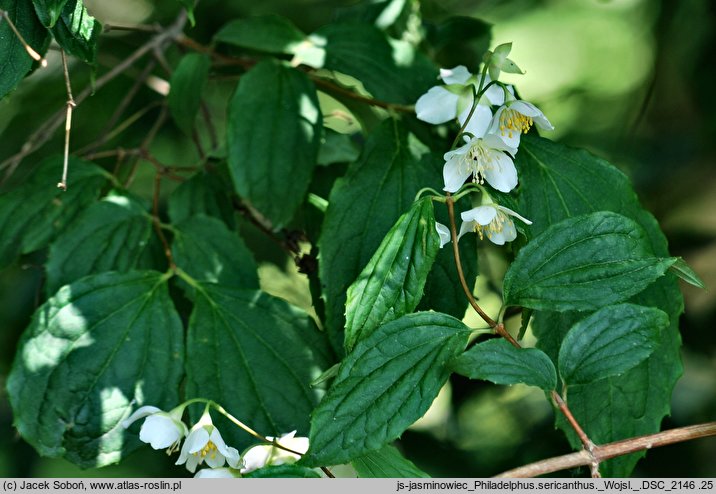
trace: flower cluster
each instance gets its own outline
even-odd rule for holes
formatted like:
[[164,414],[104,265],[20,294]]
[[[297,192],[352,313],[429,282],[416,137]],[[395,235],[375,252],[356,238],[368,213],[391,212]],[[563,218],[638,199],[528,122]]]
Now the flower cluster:
[[[176,465],[183,465],[198,478],[240,477],[241,475],[268,465],[277,465],[296,462],[309,448],[308,438],[295,436],[296,431],[283,435],[277,439],[270,437],[266,438],[271,444],[253,446],[242,455],[234,448],[227,445],[212,420],[207,407],[198,422],[189,430],[182,420],[182,416],[187,404],[183,404],[167,413],[154,406],[142,406],[121,423],[125,429],[138,420],[144,418],[139,435],[140,440],[151,445],[155,449],[166,449],[169,455],[181,448]],[[209,467],[196,472],[197,467],[205,464]]]
[[[521,134],[528,132],[533,125],[542,130],[552,130],[553,126],[540,110],[531,103],[516,99],[513,87],[498,81],[501,72],[521,73],[517,65],[507,57],[512,44],[504,44],[487,53],[485,65],[481,74],[472,74],[463,66],[440,70],[440,78],[444,84],[432,88],[418,99],[415,108],[418,119],[434,124],[444,123],[457,119],[464,143],[458,147],[445,153],[443,170],[444,190],[451,193],[457,193],[469,178],[483,193],[482,205],[461,214],[463,220],[459,236],[472,231],[500,245],[516,239],[516,232],[512,217],[518,218],[527,224],[532,223],[513,211],[494,203],[483,185],[487,184],[495,190],[505,193],[511,192],[518,184],[517,170],[513,160],[518,151]],[[449,241],[450,236],[446,226],[436,224],[442,246]]]

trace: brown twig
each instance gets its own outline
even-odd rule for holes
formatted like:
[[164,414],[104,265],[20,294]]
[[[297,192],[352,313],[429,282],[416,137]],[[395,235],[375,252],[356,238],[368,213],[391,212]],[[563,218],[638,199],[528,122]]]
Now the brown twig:
[[162,244],[164,252],[171,270],[175,270],[176,268],[170,246],[162,229],[159,217],[159,200],[161,188],[161,182],[163,174],[158,170],[155,175],[154,183],[152,216],[154,229]]
[[63,72],[66,88],[67,95],[65,129],[65,138],[63,154],[63,168],[61,180],[56,186],[66,192],[67,187],[67,179],[69,159],[69,146],[71,130],[71,125],[73,110],[76,106],[72,93],[71,84],[69,74],[66,54],[64,50],[60,50],[62,60]]
[[581,466],[591,465],[594,457],[601,462],[612,458],[667,445],[699,438],[716,436],[716,421],[674,429],[657,433],[614,442],[594,447],[591,456],[584,450],[578,452],[543,460],[500,473],[497,477],[524,478],[547,474]]
[[597,478],[601,477],[599,470],[599,466],[600,460],[595,456],[594,452],[596,447],[581,427],[560,395],[556,391],[552,390],[550,394],[555,404],[565,417],[578,436],[583,447],[583,451],[591,458],[590,466],[592,477]]

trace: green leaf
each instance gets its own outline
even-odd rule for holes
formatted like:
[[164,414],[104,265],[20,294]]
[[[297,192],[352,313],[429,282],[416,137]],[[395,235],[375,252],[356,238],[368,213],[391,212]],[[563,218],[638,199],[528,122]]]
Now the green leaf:
[[202,171],[183,182],[170,194],[168,202],[168,214],[174,224],[179,223],[197,214],[203,214],[220,219],[232,229],[235,225],[234,214],[230,194],[230,184],[219,175]]
[[428,198],[415,202],[408,212],[401,216],[385,237],[367,265],[347,291],[345,338],[345,349],[349,353],[358,341],[370,335],[378,326],[412,312],[416,307],[423,294],[423,288],[438,250],[440,241],[436,229],[432,201]]
[[194,14],[195,0],[178,0],[181,5],[185,8],[187,13],[187,17],[192,27],[195,25],[195,18]]
[[196,215],[175,226],[172,253],[176,265],[197,281],[204,283],[218,283],[227,287],[259,289],[257,267],[252,254],[238,235],[229,229],[218,219],[203,215]]
[[706,287],[704,283],[700,278],[686,262],[682,257],[677,257],[675,263],[670,268],[670,272],[674,273],[678,277],[691,285],[705,290]]
[[386,234],[401,214],[413,204],[416,193],[423,187],[440,180],[441,157],[433,154],[397,121],[388,119],[368,137],[360,159],[350,166],[345,176],[336,182],[329,197],[329,203],[318,243],[320,253],[319,272],[326,304],[326,326],[335,350],[339,353],[343,348],[344,316],[347,290],[370,260]]
[[[666,240],[653,216],[642,208],[626,176],[607,162],[583,150],[573,149],[529,134],[523,136],[516,163],[520,173],[519,211],[535,222],[527,230],[527,235],[538,235],[551,225],[566,218],[600,210],[614,211],[635,220],[646,232],[655,256],[669,257]],[[670,327],[661,334],[659,345],[648,359],[621,376],[615,376],[585,385],[569,386],[569,407],[592,439],[599,444],[657,432],[664,416],[668,414],[673,386],[682,373],[678,319],[683,310],[683,300],[675,276],[666,274],[629,301],[638,305],[658,307],[669,315]],[[570,327],[584,317],[583,313],[551,313],[537,310],[533,322],[533,329],[538,338],[538,346],[551,356],[555,362],[563,336]],[[627,477],[644,451],[602,462],[600,469],[605,476]],[[566,433],[574,448],[580,448],[581,444],[568,423],[558,415],[557,423]]]
[[36,12],[38,17],[44,26],[51,29],[59,19],[64,7],[68,0],[32,0]]
[[449,361],[464,350],[470,332],[460,321],[444,314],[434,313],[413,313],[379,327],[367,338],[358,342],[353,351],[345,357],[333,385],[311,416],[310,449],[299,462],[308,466],[340,464],[379,449],[402,434],[404,430],[424,414],[449,376]]
[[138,267],[143,254],[148,245],[151,235],[152,221],[151,217],[142,206],[130,197],[122,195],[110,195],[99,202],[91,205],[83,212],[62,233],[51,246],[47,263],[47,291],[52,294],[61,286],[89,274],[110,271],[125,272]]
[[[197,289],[194,308],[189,321],[186,364],[187,379],[186,388],[187,397],[201,397],[214,400],[254,429],[266,435],[277,436],[288,431],[298,430],[298,435],[307,435],[309,427],[309,415],[318,402],[322,393],[309,385],[326,368],[332,364],[332,357],[325,340],[305,313],[283,301],[258,291],[237,289],[213,284],[199,284]],[[227,426],[220,429],[228,437],[227,442],[240,449],[249,445],[253,439],[234,426]]]
[[321,140],[321,145],[316,162],[320,165],[329,165],[335,163],[342,163],[351,162],[358,158],[359,154],[356,146],[352,141],[349,135],[339,133],[331,129],[324,128],[324,134]]
[[284,465],[268,466],[250,472],[241,476],[245,478],[318,478],[322,477],[319,473],[312,469],[293,464],[282,464]]
[[102,31],[102,25],[90,15],[84,5],[82,0],[69,0],[64,6],[59,20],[51,30],[55,39],[62,49],[69,53],[90,64],[94,64],[96,58],[98,38]]
[[382,448],[357,458],[350,463],[355,469],[359,478],[429,478],[430,476],[418,468],[409,460],[404,457],[394,446],[387,445]]
[[637,365],[650,355],[658,344],[658,339],[661,331],[669,326],[669,316],[659,309],[627,304],[621,304],[602,308],[572,326],[563,339],[558,358],[560,375],[567,385],[576,384],[586,384],[608,377],[621,374]]
[[550,227],[522,248],[505,275],[503,291],[506,304],[546,310],[590,310],[623,301],[641,291],[665,273],[675,258],[655,258],[644,230],[632,220],[618,214],[604,211],[566,219]]
[[55,157],[44,160],[28,181],[0,197],[0,268],[9,264],[20,254],[28,253],[45,247],[71,224],[80,212],[97,199],[101,189],[107,182],[109,176],[105,171],[93,164],[71,157],[69,163],[70,175],[70,184],[66,193],[55,186],[62,171],[62,157]]
[[439,71],[430,61],[407,42],[393,40],[389,42],[385,34],[375,27],[367,24],[355,23],[332,23],[319,28],[312,36],[324,40],[325,57],[323,68],[340,72],[351,76],[362,82],[366,90],[378,99],[393,103],[412,104],[435,83]]
[[182,360],[184,354],[182,325],[169,296],[165,274],[149,271],[122,274],[113,272],[90,276],[64,287],[38,309],[24,334],[8,380],[8,392],[19,433],[44,456],[62,456],[83,468],[98,467],[117,462],[141,443],[127,434],[121,425],[136,406],[150,404],[167,410],[179,402],[178,388],[183,375]]
[[[8,24],[3,18],[0,22],[0,80],[0,99],[13,90],[31,69],[34,62]],[[32,2],[25,0],[0,0],[0,8],[5,11],[25,40],[33,49],[41,55],[45,53],[50,40],[49,33],[37,17]]]
[[272,221],[274,229],[289,223],[308,190],[320,143],[322,120],[314,85],[304,73],[271,60],[265,60],[254,67],[242,77],[236,92],[230,102],[227,131],[229,164],[236,192]]
[[436,26],[428,26],[427,39],[434,51],[434,58],[441,67],[453,67],[461,64],[466,66],[472,73],[478,73],[480,62],[484,53],[489,49],[491,37],[491,25],[481,20],[472,17],[454,16],[446,19]]
[[211,62],[207,55],[196,53],[189,53],[181,59],[170,80],[170,89],[167,99],[170,112],[178,126],[186,135],[191,136],[194,129],[194,123],[201,104],[202,94],[207,81]]
[[221,42],[244,48],[270,53],[283,54],[294,54],[298,46],[307,40],[307,36],[289,20],[277,15],[264,15],[260,16],[232,20],[221,28],[214,36],[214,42]]
[[453,361],[453,371],[473,379],[487,380],[497,384],[509,385],[520,383],[539,387],[545,391],[556,389],[557,380],[555,368],[548,356],[539,349],[531,348],[516,348],[505,340],[500,338],[486,341],[476,345]]

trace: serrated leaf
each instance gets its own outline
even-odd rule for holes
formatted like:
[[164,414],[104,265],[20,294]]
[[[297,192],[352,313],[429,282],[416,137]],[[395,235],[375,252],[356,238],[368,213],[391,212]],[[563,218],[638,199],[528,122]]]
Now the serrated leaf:
[[259,16],[232,20],[221,28],[214,36],[214,41],[263,52],[281,54],[295,54],[297,47],[307,39],[306,35],[289,20],[276,14]]
[[227,132],[228,146],[228,160],[236,192],[248,201],[272,222],[274,228],[278,228],[289,222],[306,194],[316,161],[320,140],[322,121],[314,85],[304,73],[271,60],[266,60],[256,65],[242,77],[236,92],[230,101]]
[[374,26],[360,23],[332,23],[319,28],[312,36],[323,41],[325,56],[323,68],[340,72],[351,76],[361,81],[366,89],[376,98],[393,103],[412,104],[435,83],[438,70],[430,61],[407,42],[393,40],[389,42],[385,34]]
[[621,304],[614,306],[604,307],[573,325],[564,338],[559,353],[559,368],[561,377],[567,385],[576,384],[586,384],[608,377],[621,374],[637,365],[648,357],[657,346],[660,333],[669,325],[669,319],[666,313],[658,309],[628,304]]
[[60,18],[51,30],[55,39],[62,49],[69,53],[90,64],[94,64],[96,58],[98,38],[102,31],[102,25],[91,16],[84,5],[82,0],[68,0],[63,9]]
[[260,469],[254,470],[241,476],[245,478],[318,478],[322,477],[319,473],[312,469],[293,464],[283,464],[274,466],[270,465]]
[[[8,24],[3,18],[0,22],[0,79],[0,99],[13,90],[31,69],[34,62]],[[25,40],[33,49],[41,55],[45,53],[50,40],[50,35],[38,18],[31,2],[26,0],[0,0],[0,9],[5,11]]]
[[345,349],[349,353],[358,341],[367,337],[379,326],[413,311],[422,297],[424,285],[438,251],[440,241],[436,230],[432,201],[427,198],[414,203],[410,210],[401,216],[385,237],[369,262],[347,292],[345,338]]
[[706,287],[704,283],[700,278],[686,262],[683,258],[677,257],[675,262],[670,268],[670,272],[674,273],[678,277],[691,285],[705,290]]
[[257,266],[250,251],[239,236],[235,232],[231,231],[218,219],[203,215],[196,215],[175,225],[172,252],[176,265],[197,281],[204,283],[217,283],[227,287],[259,289]]
[[179,384],[182,378],[183,327],[169,296],[165,275],[157,272],[143,271],[123,274],[113,272],[90,276],[64,287],[37,310],[20,343],[20,347],[8,379],[8,394],[14,411],[15,423],[21,435],[44,456],[62,456],[83,468],[98,467],[117,462],[141,443],[129,435],[120,424],[137,405],[149,404],[165,409],[177,405]]
[[455,359],[452,365],[453,370],[472,379],[478,379],[487,380],[497,384],[509,385],[521,383],[539,387],[545,391],[555,390],[557,382],[556,371],[549,357],[539,349],[533,348],[516,348],[504,339],[492,339],[476,345]]
[[460,321],[444,314],[434,313],[414,313],[402,317],[379,327],[367,338],[358,342],[353,351],[345,357],[333,384],[311,416],[310,449],[299,462],[307,466],[340,464],[379,449],[402,434],[404,430],[424,414],[449,376],[449,361],[465,348],[469,331]]
[[47,291],[52,294],[61,286],[89,274],[110,271],[126,272],[139,266],[140,259],[150,240],[152,224],[151,216],[144,208],[132,198],[122,195],[112,195],[90,206],[77,217],[51,245],[47,265]]
[[62,157],[53,157],[43,161],[28,181],[0,197],[0,268],[9,264],[20,254],[28,253],[43,248],[73,222],[77,215],[90,204],[96,200],[102,187],[106,184],[109,176],[105,171],[91,163],[71,157],[69,162],[71,183],[66,193],[55,186],[62,169]]
[[64,7],[68,0],[32,0],[36,12],[38,17],[45,27],[52,28],[59,19]]
[[[186,364],[187,380],[186,389],[187,397],[201,397],[215,400],[230,412],[241,417],[246,424],[265,435],[276,436],[287,431],[298,430],[298,435],[306,435],[309,428],[309,416],[323,392],[309,386],[312,381],[333,363],[326,341],[306,314],[282,300],[258,291],[237,289],[213,284],[201,284],[196,293],[194,308],[189,321]],[[234,426],[220,428],[229,443],[240,449],[249,445],[253,439]]]
[[371,452],[355,459],[351,463],[358,474],[358,478],[431,478],[428,474],[424,472],[417,467],[409,460],[404,457],[394,446],[387,445],[379,450]]
[[201,104],[202,94],[208,78],[211,61],[207,55],[196,53],[189,53],[181,59],[170,80],[170,89],[167,99],[169,110],[177,125],[186,135],[191,136],[194,129],[194,123]]
[[173,223],[179,223],[197,214],[203,214],[220,219],[231,228],[235,225],[232,203],[229,195],[231,186],[226,180],[214,173],[209,173],[201,171],[180,184],[171,194],[168,201],[168,214]]
[[643,290],[666,272],[670,265],[674,263],[674,258],[659,258],[654,256],[646,234],[640,226],[630,219],[615,213],[603,211],[566,219],[550,227],[522,248],[505,275],[503,291],[506,304],[546,310],[591,310],[623,301]]

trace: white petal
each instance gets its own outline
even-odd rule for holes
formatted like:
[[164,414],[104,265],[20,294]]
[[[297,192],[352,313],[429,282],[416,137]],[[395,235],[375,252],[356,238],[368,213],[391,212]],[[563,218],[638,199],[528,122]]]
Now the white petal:
[[[520,142],[521,132],[515,131],[501,130],[500,125],[500,117],[507,107],[503,106],[496,111],[488,129],[486,139],[488,141],[492,144],[491,147],[508,151],[514,155],[517,151]],[[500,142],[492,139],[498,138]],[[495,136],[489,138],[487,136]]]
[[[464,131],[471,133],[475,138],[480,138],[484,136],[488,129],[492,120],[492,113],[489,107],[484,105],[478,104]],[[469,114],[471,108],[467,107],[458,117],[458,121],[462,127]]]
[[186,462],[186,467],[190,472],[194,473],[196,470],[197,466],[201,464],[204,460],[198,455],[189,455]]
[[522,216],[518,213],[506,207],[502,206],[498,206],[498,208],[507,214],[518,218],[522,221],[528,225],[532,225],[532,221],[529,220]]
[[454,119],[457,113],[457,107],[459,96],[449,91],[443,87],[435,86],[426,93],[421,96],[416,103],[415,107],[417,118],[426,122],[433,124],[439,124],[447,122]]
[[438,222],[435,223],[436,230],[439,236],[440,244],[440,248],[442,248],[451,241],[451,234],[447,226]]
[[471,221],[483,226],[487,225],[495,218],[498,213],[497,209],[491,205],[482,205],[461,213],[461,217],[464,222]]
[[231,468],[238,468],[241,464],[241,460],[239,451],[235,448],[231,447],[228,447],[228,454],[225,455],[227,462]]
[[243,455],[242,459],[244,464],[241,470],[242,474],[261,468],[267,464],[271,454],[272,446],[266,445],[258,445],[251,448]]
[[513,155],[517,154],[517,146],[512,146],[507,142],[499,135],[488,132],[483,139],[484,143],[489,147],[497,150],[506,151]]
[[472,175],[472,171],[467,167],[462,165],[462,156],[458,155],[454,155],[446,162],[443,168],[443,176],[445,185],[443,190],[453,193],[458,191],[468,177]]
[[189,434],[185,443],[188,449],[188,453],[192,454],[200,451],[206,446],[210,439],[210,435],[204,427],[199,428],[195,429]]
[[183,428],[170,417],[162,413],[157,413],[147,418],[143,424],[139,434],[140,440],[151,445],[153,449],[164,449],[168,448],[185,436],[185,426]]
[[161,411],[162,410],[158,408],[153,406],[142,406],[134,412],[126,419],[122,423],[122,427],[126,429],[134,422],[137,420]]
[[464,234],[474,232],[475,228],[475,226],[478,224],[474,221],[463,221],[461,225],[460,230],[458,236],[458,241]]
[[516,101],[510,104],[510,108],[524,115],[532,118],[535,125],[542,130],[554,130],[553,126],[540,110],[533,104],[525,101]]
[[205,456],[204,459],[209,467],[214,468],[222,467],[225,462],[225,456],[218,451],[212,451]]
[[508,219],[503,225],[503,229],[499,232],[495,232],[488,236],[489,240],[498,245],[503,245],[507,242],[513,241],[516,237],[516,231],[514,225],[512,221]]
[[460,65],[450,69],[440,69],[440,78],[447,84],[465,84],[472,75],[464,65]]
[[[505,95],[503,88],[496,84],[489,87],[485,92],[483,96],[493,105],[504,105]],[[491,80],[488,74],[485,84],[487,85]]]
[[203,469],[197,472],[194,478],[235,478],[234,472],[228,468],[215,468],[213,469]]
[[482,173],[487,183],[497,190],[507,193],[516,187],[518,182],[517,171],[511,158],[502,152],[497,151],[492,154],[492,161],[491,166],[486,168]]
[[225,443],[217,428],[214,428],[211,433],[209,440],[216,446],[218,451],[222,453],[225,456],[228,451],[228,447]]

